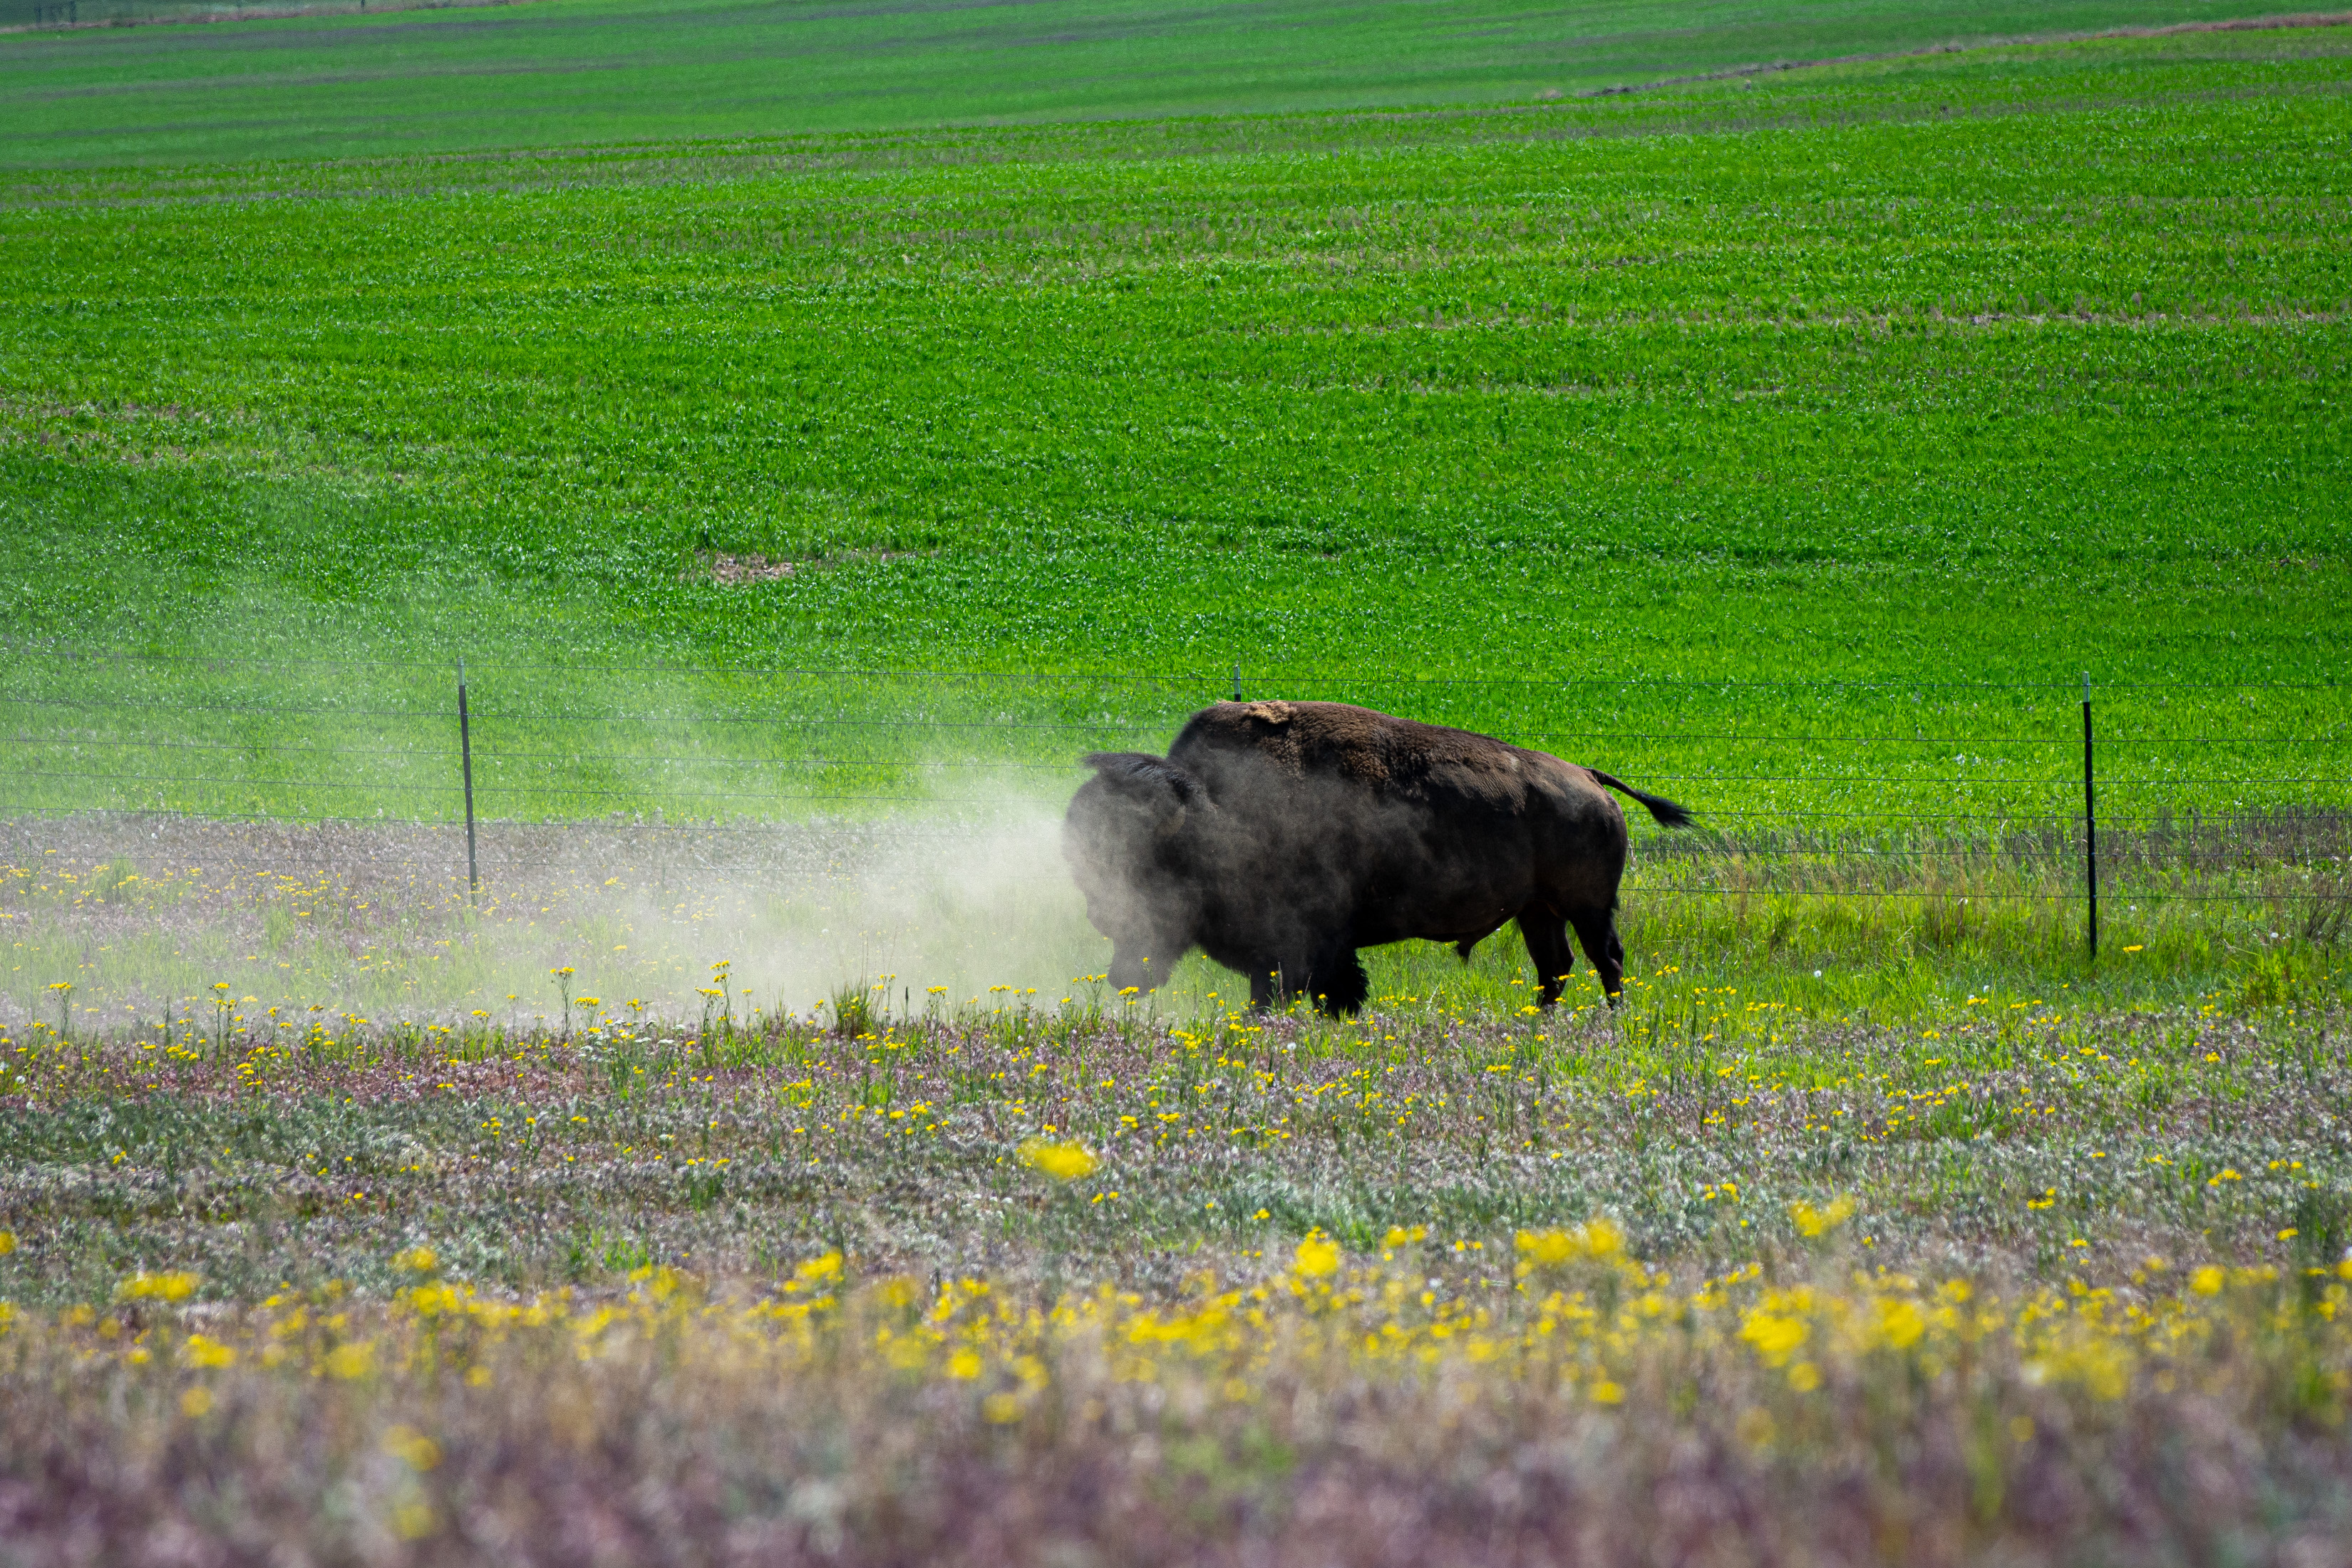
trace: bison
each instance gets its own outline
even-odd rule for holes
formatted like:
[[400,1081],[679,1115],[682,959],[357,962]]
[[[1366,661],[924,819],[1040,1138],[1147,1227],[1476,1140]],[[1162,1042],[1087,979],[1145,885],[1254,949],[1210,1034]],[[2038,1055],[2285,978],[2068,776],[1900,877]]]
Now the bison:
[[1466,961],[1476,943],[1516,917],[1540,981],[1540,1004],[1553,1006],[1573,965],[1566,928],[1573,926],[1612,1004],[1621,991],[1623,952],[1613,921],[1629,842],[1624,816],[1603,785],[1634,798],[1665,826],[1687,826],[1688,811],[1600,772],[1489,737],[1332,702],[1221,702],[1192,716],[1165,756],[1096,752],[1083,759],[1095,775],[1076,793],[1066,816],[1062,847],[1095,927],[1113,942],[1112,984],[1152,990],[1192,947],[1249,977],[1254,1005],[1307,995],[1332,1015],[1357,1012],[1369,993],[1357,949],[1415,937],[1452,943]]

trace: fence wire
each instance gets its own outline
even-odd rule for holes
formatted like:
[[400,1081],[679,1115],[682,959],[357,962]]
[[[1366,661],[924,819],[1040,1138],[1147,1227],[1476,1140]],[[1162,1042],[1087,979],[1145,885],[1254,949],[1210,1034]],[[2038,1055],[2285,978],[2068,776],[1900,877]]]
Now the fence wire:
[[[574,821],[741,846],[782,830],[892,822],[893,831],[953,834],[998,814],[1059,808],[1093,750],[1162,752],[1192,711],[1231,697],[1342,700],[1496,735],[1600,768],[1691,807],[1697,830],[1661,835],[1637,809],[1636,884],[1656,893],[2066,900],[2087,896],[2059,873],[2089,861],[2079,683],[1426,677],[1378,671],[1009,672],[696,668],[650,664],[473,666],[468,678],[472,785],[485,869],[499,872],[558,865],[560,856],[502,857],[501,837]],[[28,847],[46,821],[112,819],[126,832],[168,821],[462,828],[466,815],[455,668],[414,661],[168,658],[105,649],[0,648],[0,816]],[[2209,879],[2163,893],[2178,901],[2276,902],[2284,879],[2342,879],[2352,852],[2352,686],[2312,682],[2142,683],[2092,685],[2101,877]],[[2028,865],[2046,872],[2036,890],[1993,883]]]

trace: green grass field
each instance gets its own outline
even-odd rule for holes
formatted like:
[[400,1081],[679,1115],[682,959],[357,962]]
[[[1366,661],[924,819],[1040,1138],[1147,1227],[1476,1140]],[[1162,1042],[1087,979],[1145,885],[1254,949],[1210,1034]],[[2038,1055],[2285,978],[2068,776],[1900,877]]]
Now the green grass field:
[[[1533,91],[2009,30],[2005,12],[1772,8],[1577,14],[1382,11],[1145,13],[1005,68],[1055,6],[803,17],[840,58],[763,63],[772,15],[545,6],[0,39],[14,144],[0,196],[0,1514],[29,1552],[388,1562],[1785,1562],[2343,1564],[2352,1531],[2352,1039],[2345,181],[2352,29],[2207,31],[1921,55],[1545,101]],[[1688,801],[1702,831],[1641,835],[1626,893],[1629,995],[1612,1011],[1584,971],[1547,1016],[1507,932],[1465,965],[1423,942],[1370,953],[1374,1005],[1352,1022],[1234,1012],[1237,979],[1193,959],[1154,997],[1111,996],[1053,841],[1079,750],[1149,746],[1238,680],[1251,696],[1339,697],[1538,743]],[[2079,705],[2087,671],[2099,719],[2105,943],[2084,951]],[[467,660],[486,880],[466,892],[451,699]],[[2036,31],[2179,19],[2090,6],[2034,12]]]
[[[2345,36],[2323,29],[1963,55],[1497,115],[1317,116],[470,160],[15,176],[5,188],[9,250],[6,611],[17,637],[180,651],[505,657],[561,645],[568,659],[1030,669],[1361,668],[1450,675],[2195,679],[2329,679],[2342,666],[2341,230],[2335,183]],[[794,580],[731,588],[684,579],[698,547],[801,561]]]

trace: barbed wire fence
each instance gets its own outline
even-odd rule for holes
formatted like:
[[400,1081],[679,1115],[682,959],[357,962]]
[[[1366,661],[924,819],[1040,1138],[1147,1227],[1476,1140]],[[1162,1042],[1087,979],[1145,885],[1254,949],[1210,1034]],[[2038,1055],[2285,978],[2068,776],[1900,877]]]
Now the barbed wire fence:
[[160,839],[169,825],[202,824],[278,836],[285,869],[326,868],[359,853],[492,880],[629,855],[658,868],[822,859],[873,837],[954,838],[1008,811],[1058,808],[1093,751],[1163,751],[1189,713],[1218,699],[1333,700],[1483,731],[1599,767],[1693,808],[1696,831],[1652,832],[1637,808],[1636,888],[1678,896],[2016,900],[2077,903],[2093,950],[2102,889],[2187,904],[2307,903],[2306,936],[2344,938],[2352,851],[2352,687],[2319,682],[2226,684],[1574,678],[1447,679],[1371,671],[1011,672],[489,664],[161,657],[98,649],[11,650],[0,665],[0,813],[23,855],[70,821],[83,838]]

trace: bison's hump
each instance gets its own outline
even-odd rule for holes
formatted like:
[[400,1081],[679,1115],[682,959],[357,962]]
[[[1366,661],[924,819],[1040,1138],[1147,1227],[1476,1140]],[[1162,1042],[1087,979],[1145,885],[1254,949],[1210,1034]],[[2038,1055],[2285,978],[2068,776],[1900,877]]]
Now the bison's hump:
[[1567,763],[1486,735],[1396,717],[1350,704],[1314,701],[1220,702],[1193,715],[1170,750],[1170,761],[1214,773],[1220,758],[1246,758],[1303,779],[1318,777],[1349,780],[1384,794],[1517,794],[1530,787],[1575,788]]

